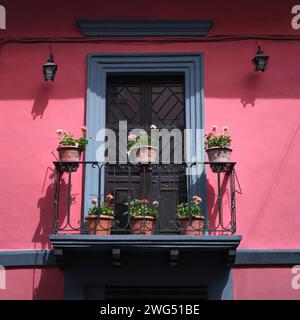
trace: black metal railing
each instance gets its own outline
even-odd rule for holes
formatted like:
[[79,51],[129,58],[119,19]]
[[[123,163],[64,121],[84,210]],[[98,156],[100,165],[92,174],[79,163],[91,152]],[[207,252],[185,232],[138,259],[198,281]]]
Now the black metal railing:
[[[105,234],[175,234],[198,235],[232,234],[236,232],[236,183],[235,162],[221,163],[211,163],[157,164],[146,165],[140,164],[112,164],[89,161],[71,162],[62,162],[54,161],[55,169],[54,194],[54,210],[53,233]],[[96,221],[91,222],[87,217],[87,209],[78,207],[74,208],[74,196],[72,192],[74,175],[83,175],[75,178],[82,180],[87,169],[96,171],[94,177],[97,182],[97,193],[85,196],[97,199],[100,207],[106,194],[113,194],[114,217],[108,223],[103,215],[98,215]],[[151,223],[147,220],[147,216],[142,214],[140,223],[135,225],[130,215],[126,214],[130,208],[130,200],[135,199],[144,199],[146,197],[150,204],[154,201],[159,201],[158,216]],[[202,204],[204,217],[194,224],[191,209],[185,221],[176,217],[176,207],[178,203],[188,203],[190,208],[194,196],[200,193],[204,200]],[[210,167],[213,173],[212,180],[216,180],[215,187],[203,179],[201,185],[208,185],[207,190],[199,190],[199,176],[195,173],[200,166],[203,170],[203,166]]]

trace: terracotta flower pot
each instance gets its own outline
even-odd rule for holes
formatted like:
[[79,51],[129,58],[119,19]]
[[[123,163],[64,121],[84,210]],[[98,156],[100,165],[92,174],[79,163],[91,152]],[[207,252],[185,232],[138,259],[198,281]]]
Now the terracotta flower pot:
[[[223,148],[217,147],[207,148],[206,150],[209,160],[209,162],[214,163],[230,162],[230,160],[232,149],[230,148]],[[222,165],[217,165],[211,164],[210,166],[213,172],[219,172],[217,171],[223,172],[227,170],[228,168],[228,166],[226,164]]]
[[132,229],[131,233],[137,235],[152,235],[154,231],[156,219],[154,217],[150,216],[131,216],[131,229]]
[[113,216],[103,215],[90,215],[85,218],[87,220],[88,226],[88,233],[91,235],[110,235],[113,224],[113,220],[114,218]]
[[73,146],[61,146],[57,148],[57,149],[59,156],[59,160],[63,162],[76,162],[80,161],[82,151],[81,148]]
[[129,161],[132,163],[156,163],[158,160],[158,148],[157,148],[153,146],[139,146],[135,147],[132,147],[129,153]]
[[[203,235],[204,219],[203,217],[199,216],[197,217],[191,217],[193,218],[186,217],[178,218],[178,220],[180,223],[181,230],[181,234],[184,235],[196,236]],[[198,230],[201,229],[202,229],[202,230]]]
[[230,158],[232,150],[231,148],[223,148],[217,147],[207,148],[206,150],[210,162],[230,162]]

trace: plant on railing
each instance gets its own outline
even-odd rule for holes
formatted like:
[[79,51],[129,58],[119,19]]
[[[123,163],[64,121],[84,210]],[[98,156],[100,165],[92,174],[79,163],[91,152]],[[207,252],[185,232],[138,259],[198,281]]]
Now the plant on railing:
[[181,233],[187,235],[199,235],[203,233],[202,231],[203,227],[204,215],[203,210],[201,206],[202,200],[200,196],[193,196],[193,201],[184,203],[179,203],[176,208],[176,216],[180,224]]
[[217,127],[215,124],[212,129],[209,133],[205,135],[205,143],[206,149],[213,148],[213,147],[224,148],[230,148],[231,144],[231,136],[230,138],[228,127],[223,127],[222,132],[221,134],[217,134]]
[[159,202],[154,200],[150,206],[148,199],[144,199],[140,200],[138,199],[134,199],[125,204],[128,206],[128,211],[123,213],[130,216],[132,231],[133,234],[141,234],[150,235],[153,233],[155,226],[155,222],[158,216],[157,208],[159,207]]
[[86,137],[87,128],[86,126],[82,126],[81,129],[82,134],[79,138],[75,138],[71,133],[71,132],[60,129],[59,128],[56,132],[58,135],[59,141],[59,145],[62,146],[74,146],[79,148],[83,151],[85,151],[86,147],[87,143],[88,145],[88,140]]
[[92,204],[95,205],[89,209],[88,214],[91,215],[106,215],[110,216],[114,215],[114,207],[113,200],[114,198],[112,194],[108,194],[105,198],[105,202],[100,204],[98,204],[98,200],[96,198],[92,200]]
[[74,136],[71,132],[64,130],[60,129],[56,130],[59,140],[59,145],[58,149],[60,161],[67,162],[73,162],[80,161],[81,153],[82,152],[86,150],[86,147],[88,143],[88,139],[86,137],[87,127],[83,126],[81,128],[82,135],[78,138],[74,137]]
[[152,206],[149,203],[148,199],[144,199],[140,200],[138,199],[134,199],[127,203],[125,204],[127,205],[129,210],[123,214],[128,214],[131,216],[148,216],[152,217],[157,218],[158,214],[158,213],[157,209],[159,205],[159,201],[153,201]]
[[[208,157],[210,162],[214,162],[218,163],[223,162],[230,162],[230,158],[232,150],[231,148],[231,143],[232,139],[229,133],[228,127],[223,127],[221,134],[217,134],[217,126],[215,125],[209,133],[205,135],[205,146]],[[218,168],[214,165],[210,166],[214,172],[221,171],[226,171],[226,166],[224,165]]]
[[195,195],[192,202],[182,203],[178,204],[176,210],[176,214],[177,218],[195,217],[202,216],[203,218],[203,210],[200,205],[201,205],[202,201],[201,197]]
[[[134,133],[130,133],[128,137],[128,141],[127,148],[129,157],[131,162],[138,162],[142,163],[155,162],[157,158],[158,150],[156,146],[157,142],[155,138],[142,131],[133,130]],[[150,129],[155,130],[157,129],[155,125],[151,125]]]
[[98,203],[98,200],[96,198],[92,200],[93,207],[89,208],[88,215],[86,218],[88,226],[88,230],[89,234],[98,235],[106,235],[110,234],[113,224],[114,215],[115,213],[113,200],[114,198],[112,194],[105,195],[105,203]]
[[[128,141],[127,148],[129,152],[133,147],[144,146],[155,146],[156,144],[156,140],[150,135],[149,135],[143,130],[139,132],[139,131],[134,130],[132,131],[136,133],[130,133],[128,136]],[[151,129],[153,130],[157,129],[155,125],[151,125],[150,128]]]

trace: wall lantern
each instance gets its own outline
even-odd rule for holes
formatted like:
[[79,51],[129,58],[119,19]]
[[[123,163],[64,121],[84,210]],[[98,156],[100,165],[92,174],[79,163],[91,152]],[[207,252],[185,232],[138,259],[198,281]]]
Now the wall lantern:
[[269,61],[269,56],[266,56],[263,51],[262,51],[260,46],[258,46],[258,50],[256,55],[252,60],[252,62],[255,66],[255,71],[260,71],[265,72],[263,71],[267,70],[267,66]]
[[55,64],[53,56],[51,53],[50,56],[47,62],[43,66],[43,73],[45,81],[52,80],[50,81],[54,81],[55,76],[57,69],[58,68],[56,62]]

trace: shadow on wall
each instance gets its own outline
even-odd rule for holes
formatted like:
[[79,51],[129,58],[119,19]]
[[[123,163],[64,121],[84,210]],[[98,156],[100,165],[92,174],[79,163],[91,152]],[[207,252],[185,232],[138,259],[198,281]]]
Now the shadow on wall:
[[[208,210],[208,215],[210,223],[210,227],[213,228],[217,227],[219,223],[218,197],[217,190],[217,186],[214,187],[207,179],[207,196],[208,204],[207,202]],[[222,215],[223,221],[223,225],[226,229],[230,220],[227,212],[229,211],[230,213],[230,193],[228,189],[230,187],[228,186],[229,180],[229,176],[228,174],[224,174],[224,176],[221,182],[221,191],[222,201],[223,217]],[[226,206],[227,204],[228,208],[224,206]]]
[[35,120],[38,116],[41,120],[47,107],[49,102],[49,98],[51,94],[52,88],[48,83],[45,83],[37,87],[36,93],[37,92],[34,102],[31,112],[32,118]]
[[[35,248],[37,243],[41,244],[42,249],[50,248],[49,236],[52,232],[53,221],[54,197],[55,188],[54,173],[51,173],[49,177],[50,183],[47,188],[45,195],[38,200],[37,205],[40,211],[40,219],[34,234],[32,240],[35,244]],[[65,204],[62,204],[59,211],[61,216],[60,215],[60,220],[62,223],[67,215],[67,208]],[[61,178],[60,189],[62,195],[67,195],[67,185],[65,181]],[[49,167],[46,173],[46,177],[45,182],[48,174]]]
[[243,89],[244,87],[241,97],[241,103],[245,109],[248,105],[252,105],[252,107],[254,107],[258,89],[261,82],[260,79],[260,75],[257,73],[250,73],[252,74],[247,74],[242,81]]
[[[50,268],[38,269],[34,269],[33,280],[33,293],[32,300],[64,300],[64,275],[63,270],[56,267],[52,267]],[[40,271],[40,279],[38,284],[35,284],[35,276],[39,273],[35,271]]]

